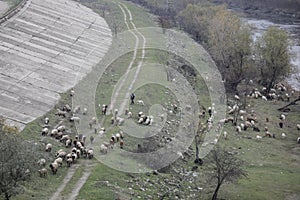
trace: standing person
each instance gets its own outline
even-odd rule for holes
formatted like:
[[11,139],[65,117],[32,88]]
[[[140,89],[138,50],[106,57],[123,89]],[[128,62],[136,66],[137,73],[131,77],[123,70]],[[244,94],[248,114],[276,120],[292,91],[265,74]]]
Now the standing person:
[[135,96],[133,92],[130,96],[131,102],[130,104],[134,104],[134,100]]

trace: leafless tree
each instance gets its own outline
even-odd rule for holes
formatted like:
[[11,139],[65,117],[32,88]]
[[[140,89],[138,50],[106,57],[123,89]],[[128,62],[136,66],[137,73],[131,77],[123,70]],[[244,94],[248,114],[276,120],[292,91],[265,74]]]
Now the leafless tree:
[[245,177],[247,177],[247,172],[243,169],[244,163],[245,162],[238,158],[233,154],[217,146],[214,150],[211,151],[210,156],[210,160],[212,163],[214,173],[212,174],[211,174],[210,178],[216,181],[216,187],[213,194],[212,200],[216,200],[219,190],[224,182],[231,182],[235,181],[240,178]]

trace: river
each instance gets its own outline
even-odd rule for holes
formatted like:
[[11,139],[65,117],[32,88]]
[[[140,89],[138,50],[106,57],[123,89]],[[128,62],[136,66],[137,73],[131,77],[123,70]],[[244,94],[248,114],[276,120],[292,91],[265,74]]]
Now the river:
[[290,37],[291,50],[291,54],[292,58],[291,63],[295,66],[295,70],[289,78],[287,78],[287,82],[295,89],[299,91],[300,91],[300,23],[294,23],[284,24],[274,23],[268,20],[262,19],[247,18],[243,18],[243,20],[249,24],[252,28],[253,39],[255,40],[259,37],[266,31],[268,27],[273,26],[277,26],[285,30],[289,33]]

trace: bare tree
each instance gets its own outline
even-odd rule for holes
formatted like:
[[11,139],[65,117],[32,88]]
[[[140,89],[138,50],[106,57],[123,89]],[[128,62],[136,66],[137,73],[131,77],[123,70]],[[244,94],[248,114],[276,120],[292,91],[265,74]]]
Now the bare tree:
[[26,178],[30,176],[30,172],[36,171],[37,166],[36,161],[37,156],[35,156],[36,148],[35,150],[36,145],[23,141],[17,133],[13,133],[13,130],[17,130],[15,128],[11,128],[3,123],[5,122],[1,120],[0,125],[0,195],[4,195],[4,199],[9,200],[12,196],[16,195],[21,192],[22,187],[20,187],[22,181],[26,180]]
[[232,182],[242,177],[247,177],[247,173],[246,172],[243,168],[244,164],[245,163],[234,155],[234,154],[230,153],[224,149],[219,148],[221,147],[217,147],[213,150],[212,150],[209,157],[212,163],[214,171],[210,178],[216,180],[216,184],[217,184],[213,194],[212,200],[216,200],[219,190],[224,182]]

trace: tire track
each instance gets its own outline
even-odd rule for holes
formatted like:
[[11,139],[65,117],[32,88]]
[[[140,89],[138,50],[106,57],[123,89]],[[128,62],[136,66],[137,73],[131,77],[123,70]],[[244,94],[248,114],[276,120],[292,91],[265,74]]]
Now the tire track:
[[[137,57],[138,47],[139,47],[140,39],[138,35],[142,38],[143,42],[142,47],[142,53],[141,60],[138,64],[134,77],[130,84],[129,88],[128,88],[122,103],[119,108],[120,113],[123,112],[130,94],[130,92],[139,74],[145,55],[146,38],[137,29],[133,22],[132,13],[125,4],[119,3],[118,5],[122,12],[124,17],[124,21],[128,29],[136,39],[135,47],[134,50],[134,54],[129,65],[128,66],[125,74],[123,75],[125,76],[122,80],[114,95],[111,103],[110,110],[112,110],[117,99],[120,94],[120,91],[128,77],[129,73],[130,72]],[[87,166],[84,171],[83,174],[76,183],[72,191],[66,199],[70,200],[76,199],[82,187],[85,183],[89,177],[92,171],[94,164],[89,165],[85,160],[84,166]],[[56,200],[62,198],[60,194],[64,189],[75,173],[78,167],[78,165],[76,168],[68,173],[64,179],[63,182],[54,194],[50,200]],[[126,12],[128,12],[130,24],[134,27],[131,30],[127,20],[128,20]],[[102,126],[104,121],[104,117],[100,123],[100,126]]]

